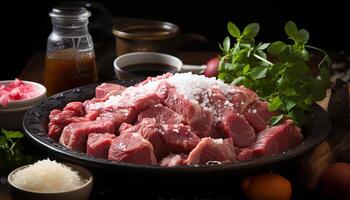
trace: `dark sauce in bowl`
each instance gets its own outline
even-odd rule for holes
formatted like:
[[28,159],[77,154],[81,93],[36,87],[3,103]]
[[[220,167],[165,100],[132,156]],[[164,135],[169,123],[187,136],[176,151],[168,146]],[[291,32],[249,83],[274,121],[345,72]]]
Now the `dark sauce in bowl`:
[[152,76],[156,76],[161,75],[168,72],[173,73],[177,72],[177,68],[173,66],[167,64],[159,63],[137,63],[139,64],[134,64],[123,67],[122,69],[126,72],[140,76],[146,76],[144,77]]

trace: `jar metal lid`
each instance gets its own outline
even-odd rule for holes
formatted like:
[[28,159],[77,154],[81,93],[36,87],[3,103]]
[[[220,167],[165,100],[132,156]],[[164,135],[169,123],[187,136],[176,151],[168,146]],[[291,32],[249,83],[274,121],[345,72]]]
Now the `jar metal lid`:
[[49,14],[50,17],[62,19],[85,19],[91,16],[91,14],[86,8],[82,7],[74,7],[60,6],[62,7],[57,7],[53,8],[51,12]]

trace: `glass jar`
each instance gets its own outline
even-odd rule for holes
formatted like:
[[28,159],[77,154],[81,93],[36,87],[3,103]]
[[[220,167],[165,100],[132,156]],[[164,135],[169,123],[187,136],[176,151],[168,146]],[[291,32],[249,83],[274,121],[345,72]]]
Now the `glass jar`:
[[44,75],[44,83],[47,89],[48,95],[52,95],[65,90],[91,83],[97,82],[97,73],[94,49],[92,38],[88,31],[88,17],[92,14],[83,7],[56,7],[49,14],[52,19],[52,24],[53,28],[51,33],[48,38],[46,56]]

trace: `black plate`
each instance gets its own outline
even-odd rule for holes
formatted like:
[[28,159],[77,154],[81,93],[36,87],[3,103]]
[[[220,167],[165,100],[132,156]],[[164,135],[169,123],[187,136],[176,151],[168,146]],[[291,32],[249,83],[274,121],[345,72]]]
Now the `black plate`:
[[[62,109],[68,102],[75,101],[81,101],[94,98],[96,84],[84,86],[59,93],[51,97],[29,110],[24,117],[23,122],[23,127],[27,136],[37,144],[55,155],[68,161],[102,172],[120,172],[116,174],[131,176],[137,176],[141,173],[151,175],[174,175],[178,178],[189,175],[194,176],[211,176],[228,175],[235,176],[240,175],[261,169],[266,169],[293,159],[309,150],[324,140],[331,128],[331,124],[327,112],[319,106],[315,104],[312,109],[313,111],[309,117],[309,123],[302,128],[302,132],[305,138],[301,144],[294,148],[282,153],[271,156],[256,159],[249,161],[211,166],[200,166],[196,167],[190,166],[184,166],[171,168],[167,168],[156,166],[131,164],[127,163],[117,163],[102,159],[97,159],[80,152],[69,149],[59,144],[47,136],[47,132],[48,116],[50,111],[55,108]],[[127,81],[117,81],[117,83],[127,86],[134,85],[137,81],[133,80]]]

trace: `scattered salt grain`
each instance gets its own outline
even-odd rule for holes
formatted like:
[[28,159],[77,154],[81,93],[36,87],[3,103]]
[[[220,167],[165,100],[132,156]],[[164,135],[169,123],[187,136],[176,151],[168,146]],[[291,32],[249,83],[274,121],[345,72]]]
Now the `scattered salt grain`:
[[126,149],[126,144],[122,143],[119,143],[117,147],[117,149],[122,150],[120,151],[125,151]]
[[141,137],[141,134],[137,132],[133,132],[132,135],[134,137]]
[[[226,94],[231,90],[230,86],[226,84],[222,81],[218,80],[214,77],[209,78],[202,75],[193,74],[190,72],[188,73],[179,73],[167,79],[167,82],[175,86],[177,91],[182,94],[186,96],[191,100],[195,100],[195,95],[209,88],[217,87],[218,88],[225,94]],[[211,96],[211,92],[209,92],[209,96]]]
[[223,144],[223,139],[221,138],[217,139],[213,139],[213,142],[216,144]]
[[[214,94],[210,88],[215,88],[220,89],[223,94],[225,95],[232,91],[232,87],[220,80],[218,80],[214,77],[209,78],[202,75],[193,74],[190,72],[188,73],[178,73],[172,76],[165,79],[156,80],[150,81],[143,85],[136,86],[132,86],[127,88],[119,95],[111,96],[104,102],[100,102],[90,105],[90,108],[95,109],[111,107],[123,104],[124,106],[131,105],[136,100],[141,98],[149,94],[157,92],[159,88],[160,83],[166,82],[172,85],[176,88],[177,92],[183,95],[184,99],[187,99],[194,103],[198,103],[201,98],[200,106],[205,110],[210,111],[214,111],[209,101],[210,97]],[[233,106],[229,101],[225,102],[225,106]],[[165,85],[162,86],[165,90]]]

